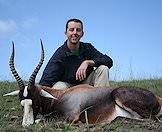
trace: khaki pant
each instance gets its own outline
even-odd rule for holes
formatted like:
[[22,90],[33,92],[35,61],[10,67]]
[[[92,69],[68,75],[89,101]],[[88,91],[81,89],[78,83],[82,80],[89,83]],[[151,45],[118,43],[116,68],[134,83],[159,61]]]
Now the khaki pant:
[[[102,65],[100,66],[93,71],[88,77],[88,78],[84,80],[81,84],[89,84],[95,87],[106,87],[110,86],[109,83],[109,68],[106,66]],[[65,89],[72,86],[71,84],[64,82],[58,81],[60,82],[56,82],[53,86],[53,88],[58,89]]]

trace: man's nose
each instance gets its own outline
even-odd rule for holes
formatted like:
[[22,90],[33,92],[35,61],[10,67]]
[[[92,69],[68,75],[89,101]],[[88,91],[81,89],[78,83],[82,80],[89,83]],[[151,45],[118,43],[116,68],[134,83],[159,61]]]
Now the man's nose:
[[74,29],[73,33],[76,34],[77,34],[77,29]]

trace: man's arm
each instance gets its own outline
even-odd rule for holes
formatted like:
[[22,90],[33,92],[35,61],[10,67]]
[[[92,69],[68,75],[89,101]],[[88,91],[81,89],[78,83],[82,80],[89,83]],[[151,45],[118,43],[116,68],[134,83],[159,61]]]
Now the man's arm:
[[113,65],[113,61],[110,57],[105,54],[105,55],[100,52],[90,44],[89,51],[90,57],[94,62],[94,67],[97,67],[101,65],[105,65],[106,66],[110,69]]
[[61,65],[57,63],[59,62],[48,62],[47,66],[46,67],[43,72],[43,74],[39,83],[41,85],[52,87],[55,82],[59,81],[60,77],[61,79],[62,71],[64,70],[60,70],[61,66],[58,65]]
[[56,51],[52,57],[50,59],[43,72],[43,74],[39,83],[39,84],[47,86],[52,87],[55,82],[59,81],[64,71],[63,64],[62,65],[63,60],[62,62],[62,57],[58,51]]
[[80,80],[81,81],[85,79],[86,77],[86,71],[88,66],[91,65],[89,66],[94,66],[94,64],[95,64],[93,60],[87,60],[83,61],[81,65],[79,67],[76,73],[76,80]]
[[109,68],[111,68],[113,64],[113,62],[111,58],[109,56],[105,55],[104,55],[96,49],[90,44],[86,45],[88,46],[87,49],[88,49],[87,54],[87,55],[89,59],[90,60],[86,60],[82,62],[78,69],[76,73],[76,80],[80,80],[81,81],[85,79],[86,77],[86,71],[88,66],[100,67],[98,66],[103,65],[104,65],[108,67]]

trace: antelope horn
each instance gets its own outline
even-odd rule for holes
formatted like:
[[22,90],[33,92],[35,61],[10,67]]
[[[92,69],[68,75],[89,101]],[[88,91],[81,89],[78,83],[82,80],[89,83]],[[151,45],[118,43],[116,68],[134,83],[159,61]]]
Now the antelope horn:
[[28,89],[30,89],[35,83],[35,79],[37,74],[43,63],[44,59],[44,50],[42,41],[40,38],[41,44],[41,58],[37,66],[31,76],[30,75],[28,86],[29,86]]
[[14,42],[12,42],[13,47],[12,52],[9,63],[10,69],[19,86],[20,90],[23,90],[25,87],[23,80],[21,79],[16,70],[14,64],[14,55],[15,57],[14,53],[15,55],[14,51],[15,53],[14,48]]

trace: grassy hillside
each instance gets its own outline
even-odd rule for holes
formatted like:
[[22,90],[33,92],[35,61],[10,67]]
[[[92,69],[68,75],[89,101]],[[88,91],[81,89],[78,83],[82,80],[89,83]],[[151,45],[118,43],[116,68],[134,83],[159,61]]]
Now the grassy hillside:
[[[3,97],[3,94],[10,92],[17,89],[17,85],[15,82],[11,82],[3,81],[5,82],[0,82],[0,131],[25,131],[23,132],[30,131],[59,131],[87,131],[88,129],[91,131],[124,131],[122,132],[131,131],[162,131],[162,125],[161,121],[157,120],[149,119],[142,121],[133,120],[124,118],[118,118],[111,123],[110,124],[106,123],[102,124],[97,124],[94,126],[88,126],[85,124],[77,124],[73,125],[63,122],[57,122],[52,119],[49,121],[42,121],[41,123],[32,125],[28,128],[22,128],[21,124],[22,120],[22,108],[18,99],[18,97]],[[111,86],[127,86],[137,86],[145,88],[162,97],[162,79],[151,79],[149,80],[135,80],[129,81],[115,82],[111,82]]]

